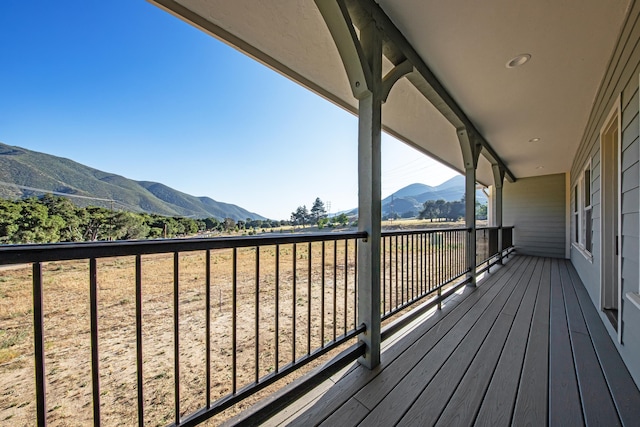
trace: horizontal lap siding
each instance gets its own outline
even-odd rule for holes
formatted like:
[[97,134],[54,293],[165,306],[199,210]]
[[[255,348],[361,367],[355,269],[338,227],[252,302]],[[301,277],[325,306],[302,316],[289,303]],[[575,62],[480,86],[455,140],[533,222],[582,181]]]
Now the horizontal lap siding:
[[[621,158],[620,165],[621,179],[620,190],[621,212],[622,296],[622,344],[617,342],[617,337],[613,328],[607,327],[636,383],[640,385],[640,311],[623,296],[628,292],[639,292],[640,279],[640,119],[638,114],[640,102],[638,88],[640,68],[640,2],[633,2],[627,19],[595,100],[584,134],[573,161],[571,172],[571,194],[584,166],[590,159],[592,166],[593,241],[593,262],[589,262],[579,251],[572,249],[571,258],[595,306],[599,309],[600,300],[601,264],[600,238],[601,228],[601,198],[600,131],[609,112],[613,109],[615,101],[620,97],[621,103],[621,124],[622,134],[620,140]],[[603,320],[604,315],[598,310]]]
[[519,253],[529,255],[565,258],[565,238],[566,228],[565,219],[566,215],[565,174],[558,174],[545,176],[519,179],[514,183],[505,183],[503,191],[503,209],[504,213],[503,224],[515,226],[514,233],[514,243]]

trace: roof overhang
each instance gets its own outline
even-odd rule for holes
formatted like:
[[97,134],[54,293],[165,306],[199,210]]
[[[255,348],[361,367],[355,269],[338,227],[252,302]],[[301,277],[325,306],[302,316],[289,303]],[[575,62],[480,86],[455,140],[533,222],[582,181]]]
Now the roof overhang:
[[[556,2],[515,2],[507,0],[461,1],[380,0],[378,5],[371,0],[347,0],[357,22],[358,13],[379,13],[378,19],[386,29],[383,70],[387,72],[409,55],[413,64],[424,68],[395,84],[383,108],[383,129],[397,138],[459,171],[465,170],[455,128],[462,126],[477,134],[484,147],[477,173],[478,181],[490,185],[493,181],[492,162],[501,161],[517,177],[567,172],[586,125],[593,101],[610,58],[629,6],[629,0]],[[258,1],[254,0],[149,0],[154,3],[351,112],[357,115],[357,101],[354,97],[339,53],[323,18],[314,2],[293,0]],[[530,53],[532,61],[518,68],[506,68],[506,62],[520,53]]]

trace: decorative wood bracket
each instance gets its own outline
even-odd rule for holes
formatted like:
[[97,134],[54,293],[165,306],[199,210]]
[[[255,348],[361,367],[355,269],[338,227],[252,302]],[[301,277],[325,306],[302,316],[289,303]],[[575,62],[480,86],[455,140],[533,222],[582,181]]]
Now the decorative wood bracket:
[[466,128],[459,128],[457,133],[462,152],[465,169],[477,169],[478,161],[483,148],[482,144],[478,142],[474,135],[469,133]]
[[314,0],[317,6],[322,15],[335,43],[345,68],[353,95],[357,99],[361,99],[367,92],[371,92],[372,86],[372,72],[370,68],[362,46],[359,40],[347,8],[343,0]]
[[503,186],[505,175],[505,171],[500,165],[496,164],[492,164],[492,168],[494,179],[494,184],[496,188],[502,188]]
[[408,74],[413,73],[415,69],[413,65],[409,60],[406,60],[396,66],[384,76],[383,80],[382,99],[385,103],[393,86],[397,81],[403,77],[407,76]]
[[[360,101],[368,93],[373,93],[378,79],[382,78],[382,86],[379,95],[382,102],[386,102],[393,85],[401,78],[415,71],[412,62],[406,60],[397,65],[385,76],[374,76],[370,64],[371,58],[367,58],[365,52],[367,50],[363,44],[367,40],[359,39],[355,29],[354,23],[345,0],[314,0],[322,15],[335,43],[348,77],[353,96]],[[378,26],[372,16],[369,23]],[[364,28],[360,28],[361,35]],[[376,31],[383,31],[378,27]]]

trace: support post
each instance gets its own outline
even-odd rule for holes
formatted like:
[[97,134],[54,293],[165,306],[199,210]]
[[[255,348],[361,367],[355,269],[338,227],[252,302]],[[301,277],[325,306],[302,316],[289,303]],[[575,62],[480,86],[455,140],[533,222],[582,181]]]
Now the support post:
[[493,226],[498,227],[498,244],[499,264],[503,263],[502,259],[503,237],[503,184],[506,171],[497,164],[493,164],[492,168],[494,179],[494,187],[495,191],[493,196],[494,202],[494,222]]
[[360,40],[372,75],[370,91],[359,99],[358,159],[359,212],[358,221],[359,231],[367,231],[368,237],[358,252],[358,322],[366,324],[366,331],[360,338],[366,345],[366,354],[359,362],[371,369],[380,363],[381,322],[380,305],[380,253],[381,231],[381,132],[382,80],[382,38],[374,22],[370,22],[367,26],[361,29]]
[[367,239],[359,244],[358,253],[358,323],[366,325],[366,331],[358,337],[366,344],[365,356],[358,361],[371,369],[380,364],[381,320],[381,155],[382,106],[394,85],[399,79],[410,76],[416,72],[413,64],[407,60],[395,65],[383,78],[382,69],[383,43],[382,25],[378,25],[372,14],[358,19],[358,31],[356,31],[346,0],[314,0],[329,30],[336,45],[347,75],[353,95],[359,101],[358,120],[358,180],[359,198],[358,229],[367,233]]
[[476,220],[475,207],[476,197],[475,193],[476,189],[476,173],[477,165],[482,146],[476,143],[475,138],[469,134],[466,128],[456,130],[462,151],[465,169],[465,227],[470,229],[470,233],[467,248],[467,267],[469,271],[468,276],[470,280],[468,286],[475,287],[476,283]]

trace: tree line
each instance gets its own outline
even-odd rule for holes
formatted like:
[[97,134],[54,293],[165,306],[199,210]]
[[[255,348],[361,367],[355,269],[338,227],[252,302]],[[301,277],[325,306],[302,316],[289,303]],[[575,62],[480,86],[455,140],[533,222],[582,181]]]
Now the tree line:
[[[429,200],[423,203],[423,207],[418,216],[421,219],[430,219],[432,223],[433,220],[456,221],[465,217],[465,200],[464,196],[461,200],[449,202],[441,199],[439,200]],[[487,205],[480,204],[476,199],[475,205],[476,209],[476,219],[487,219]]]
[[34,197],[15,201],[0,199],[0,244],[75,242],[85,241],[172,238],[197,234],[199,232],[230,232],[258,228],[268,228],[287,225],[287,221],[255,220],[249,218],[237,221],[230,218],[220,220],[214,217],[202,219],[163,216],[155,214],[115,211],[101,207],[78,207],[66,198],[49,194],[39,198]]
[[345,226],[349,224],[349,219],[347,215],[343,213],[329,219],[324,202],[317,196],[310,210],[305,205],[299,206],[291,213],[290,224],[295,226],[300,224],[303,228],[307,225],[315,225],[320,229],[327,227],[331,227],[340,225]]

